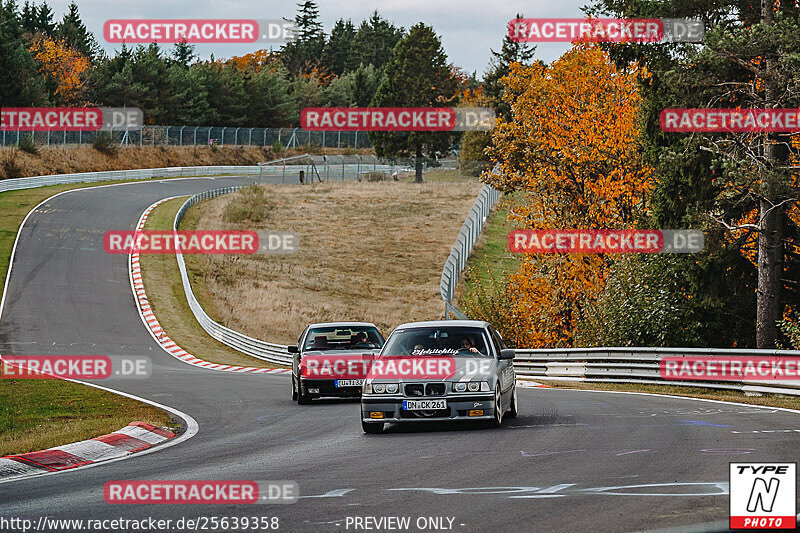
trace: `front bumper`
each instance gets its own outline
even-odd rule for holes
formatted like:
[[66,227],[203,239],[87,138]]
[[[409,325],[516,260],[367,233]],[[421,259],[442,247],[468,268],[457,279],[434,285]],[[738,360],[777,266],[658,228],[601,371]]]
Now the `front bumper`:
[[[361,414],[363,422],[372,422],[376,423],[387,422],[397,423],[408,422],[431,422],[481,420],[489,420],[493,418],[495,413],[495,397],[491,394],[463,394],[432,397],[431,396],[410,398],[400,395],[393,396],[385,395],[368,395],[362,396],[361,405]],[[447,400],[447,409],[427,412],[422,412],[403,410],[403,400],[442,400]],[[469,411],[483,410],[483,415],[477,416],[469,416]],[[383,418],[373,418],[369,415],[373,412],[383,412]]]
[[[358,398],[362,393],[362,387],[335,387],[335,380],[321,379],[301,379],[300,384],[301,388],[305,395],[313,398],[324,397]],[[317,392],[310,392],[313,390]]]

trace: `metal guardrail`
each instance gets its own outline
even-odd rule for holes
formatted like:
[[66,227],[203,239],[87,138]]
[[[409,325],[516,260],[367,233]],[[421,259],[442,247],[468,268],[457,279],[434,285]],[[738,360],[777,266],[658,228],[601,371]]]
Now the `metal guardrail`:
[[[197,300],[192,290],[183,255],[177,252],[176,256],[184,290],[189,306],[198,322],[211,337],[245,354],[274,363],[290,365],[293,359],[288,353],[286,345],[277,344],[253,338],[219,324],[208,315]],[[459,265],[460,271],[465,267],[467,257],[479,235],[490,209],[498,199],[499,193],[490,187],[484,185],[459,234],[459,238],[451,253],[451,259],[457,252],[459,260],[453,265]],[[190,197],[180,208],[176,214],[173,226],[176,231],[189,208],[198,202],[234,192],[245,186],[239,186],[210,190]],[[261,164],[262,170],[267,164]]]
[[259,166],[214,166],[174,167],[143,169],[111,171],[78,173],[28,177],[0,180],[0,192],[33,188],[52,185],[109,181],[132,180],[141,180],[155,178],[206,176],[233,174],[259,175],[261,171]]
[[[287,346],[268,342],[250,337],[226,327],[213,320],[205,311],[197,300],[192,290],[187,271],[184,258],[181,253],[177,253],[176,257],[186,297],[190,308],[201,327],[213,338],[234,349],[253,357],[273,363],[285,365],[291,365],[292,359],[287,350]],[[176,214],[173,227],[177,230],[182,219],[190,207],[201,201],[237,191],[246,186],[236,186],[207,191],[190,197],[181,207]]]
[[659,362],[663,357],[732,356],[799,356],[800,350],[756,350],[697,348],[693,349],[685,348],[620,347],[610,348],[595,348],[518,349],[514,365],[518,375],[545,381],[575,381],[617,383],[631,383],[687,386],[718,389],[736,390],[744,392],[800,395],[800,381],[796,380],[694,381],[663,380],[659,371]]
[[[271,128],[204,126],[160,126],[154,125],[131,129],[102,130],[105,134],[110,134],[113,144],[139,146],[223,146],[227,145],[246,146],[271,146],[278,145],[288,148],[313,145],[321,147],[346,148],[360,149],[373,147],[367,131],[311,131],[300,128]],[[30,136],[37,145],[57,146],[74,145],[92,145],[101,131],[0,131],[0,146],[18,146],[22,140]]]
[[440,285],[441,294],[445,304],[445,318],[452,314],[460,319],[467,319],[465,315],[452,305],[452,301],[460,275],[466,266],[468,258],[480,234],[491,209],[497,202],[499,198],[499,191],[486,184],[482,189],[461,229],[448,257],[444,265]]
[[[697,348],[602,347],[594,348],[518,349],[514,365],[518,376],[545,381],[574,381],[671,385],[698,387],[757,393],[800,395],[800,381],[685,381],[665,380],[660,376],[659,361],[666,356],[732,356],[755,355],[763,356],[800,355],[800,351]],[[290,365],[292,358],[287,351],[287,346],[268,342],[250,337],[221,325],[210,318],[200,305],[192,291],[183,256],[178,254],[177,259],[187,300],[196,318],[206,332],[214,338],[245,354],[274,363]],[[442,277],[442,294],[451,311],[455,310],[447,299],[454,289],[457,276],[462,270],[490,209],[498,199],[498,191],[485,187],[474,205],[445,266],[451,273],[449,278]],[[174,229],[178,228],[180,221],[191,206],[200,201],[236,191],[242,187],[229,187],[205,192],[191,197],[181,207],[176,215]]]

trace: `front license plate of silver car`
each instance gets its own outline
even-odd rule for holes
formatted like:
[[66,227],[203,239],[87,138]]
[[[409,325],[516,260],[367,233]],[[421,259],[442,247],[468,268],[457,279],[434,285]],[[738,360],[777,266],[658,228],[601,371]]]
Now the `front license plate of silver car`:
[[447,401],[442,399],[443,400],[403,400],[403,410],[438,410],[447,408]]

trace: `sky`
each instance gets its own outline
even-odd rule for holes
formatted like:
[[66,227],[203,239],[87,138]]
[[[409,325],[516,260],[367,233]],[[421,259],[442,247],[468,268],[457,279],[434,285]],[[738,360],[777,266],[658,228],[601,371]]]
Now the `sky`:
[[[450,61],[470,73],[476,71],[479,77],[485,72],[490,58],[490,49],[500,50],[507,23],[519,12],[529,18],[579,18],[584,15],[580,8],[591,0],[503,0],[375,0],[318,0],[319,15],[327,34],[338,18],[352,19],[356,26],[377,9],[381,16],[398,26],[409,27],[420,21],[432,27],[439,34]],[[266,19],[295,18],[297,0],[223,0],[209,1],[187,0],[77,0],[79,11],[84,22],[103,48],[110,53],[119,48],[120,44],[108,44],[103,39],[103,23],[109,19]],[[196,45],[196,54],[205,59],[213,53],[215,57],[220,58],[246,54],[259,48],[279,45],[253,43],[241,45]],[[549,63],[567,51],[570,43],[538,43],[535,57]],[[54,11],[56,20],[61,20],[71,0],[46,0]],[[173,45],[161,45],[169,49]]]

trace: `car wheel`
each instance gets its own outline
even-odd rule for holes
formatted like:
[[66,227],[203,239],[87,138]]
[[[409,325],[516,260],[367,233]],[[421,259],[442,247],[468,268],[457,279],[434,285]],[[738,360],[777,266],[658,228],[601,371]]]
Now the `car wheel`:
[[513,392],[510,409],[507,415],[510,418],[516,418],[518,414],[518,400],[517,393],[515,385]]
[[382,433],[384,427],[384,423],[369,423],[362,420],[362,429],[364,433],[369,434],[378,434]]
[[311,402],[311,398],[304,393],[302,389],[302,386],[300,382],[298,382],[297,399],[297,403],[300,405],[309,405]]
[[292,375],[291,385],[292,387],[292,400],[295,401],[298,399],[297,387],[296,382],[294,375]]
[[495,428],[499,428],[502,423],[502,416],[503,418],[502,408],[501,397],[499,385],[497,385],[495,393],[495,403],[494,416],[490,422],[490,427]]

